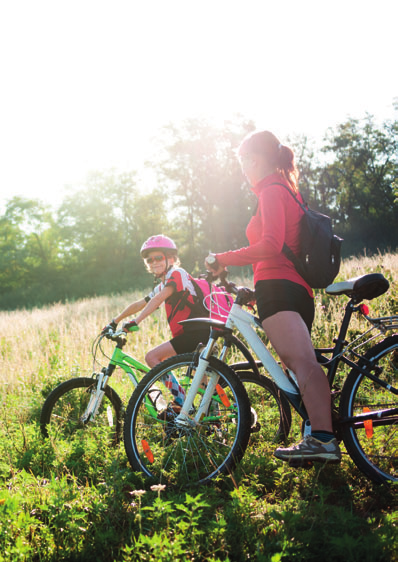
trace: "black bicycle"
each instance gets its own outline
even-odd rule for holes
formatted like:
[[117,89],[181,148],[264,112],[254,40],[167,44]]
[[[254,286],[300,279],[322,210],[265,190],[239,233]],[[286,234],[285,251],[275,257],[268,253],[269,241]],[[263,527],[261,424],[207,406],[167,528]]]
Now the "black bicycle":
[[[194,327],[207,325],[211,328],[209,341],[200,353],[173,357],[151,370],[138,385],[129,402],[125,418],[124,437],[126,452],[133,469],[143,471],[148,477],[176,484],[204,483],[224,473],[229,473],[243,456],[253,430],[253,412],[263,414],[264,406],[251,396],[251,410],[247,395],[236,372],[213,355],[218,339],[230,336],[234,328],[242,335],[270,376],[276,389],[284,399],[283,416],[290,420],[290,405],[301,415],[303,433],[310,431],[309,420],[293,373],[284,371],[268,350],[256,331],[262,327],[259,320],[242,307],[253,299],[253,293],[247,288],[231,288],[236,295],[235,302],[225,323],[206,319],[185,320]],[[345,295],[349,298],[339,333],[332,346],[315,350],[319,361],[325,367],[332,393],[334,433],[339,441],[343,441],[348,454],[363,473],[376,482],[398,481],[398,334],[386,336],[388,332],[398,328],[398,315],[372,319],[363,300],[371,300],[385,293],[390,285],[382,274],[374,273],[330,285],[325,292],[331,296]],[[169,372],[185,386],[186,396],[181,409],[174,406],[172,394],[164,393],[163,398],[168,405],[162,417],[149,417],[145,406],[150,389]],[[346,340],[351,319],[357,313],[367,321],[369,327],[351,341]],[[336,376],[345,365],[350,369],[348,375]],[[290,427],[290,422],[284,428],[284,436]],[[262,393],[256,393],[259,401]]]

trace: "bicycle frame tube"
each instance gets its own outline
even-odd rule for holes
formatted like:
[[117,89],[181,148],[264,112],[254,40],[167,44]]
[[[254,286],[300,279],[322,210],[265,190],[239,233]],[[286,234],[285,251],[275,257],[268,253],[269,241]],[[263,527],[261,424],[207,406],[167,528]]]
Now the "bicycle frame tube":
[[135,359],[129,355],[123,352],[120,348],[116,346],[113,352],[112,357],[110,361],[110,365],[118,366],[123,369],[126,373],[135,387],[136,387],[138,383],[135,371],[140,371],[145,373],[149,372],[150,368]]
[[298,388],[290,381],[282,369],[275,360],[254,329],[256,325],[254,317],[248,312],[244,310],[241,306],[234,304],[227,319],[226,326],[230,328],[236,327],[246,340],[254,351],[278,387],[289,397],[298,396],[299,394]]

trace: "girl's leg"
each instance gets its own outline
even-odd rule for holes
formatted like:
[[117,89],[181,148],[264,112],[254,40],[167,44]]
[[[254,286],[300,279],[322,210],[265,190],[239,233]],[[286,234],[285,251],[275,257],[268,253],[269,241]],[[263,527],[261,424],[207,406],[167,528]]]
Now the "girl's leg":
[[[177,355],[175,350],[170,342],[166,342],[154,348],[148,352],[145,358],[147,365],[152,368],[161,362],[168,358]],[[176,378],[170,373],[169,375],[162,377],[162,381],[171,392],[177,405],[182,405],[185,398],[185,394],[184,390],[180,385]]]
[[145,357],[146,364],[151,368],[152,368],[161,362],[170,357],[176,355],[176,352],[170,342],[165,342],[154,348],[147,353]]
[[332,432],[331,405],[331,395],[327,377],[317,361],[308,330],[300,315],[296,312],[290,311],[281,311],[266,319],[261,323],[272,345],[284,364],[295,373],[299,384],[300,392],[310,420],[312,431],[325,431]]

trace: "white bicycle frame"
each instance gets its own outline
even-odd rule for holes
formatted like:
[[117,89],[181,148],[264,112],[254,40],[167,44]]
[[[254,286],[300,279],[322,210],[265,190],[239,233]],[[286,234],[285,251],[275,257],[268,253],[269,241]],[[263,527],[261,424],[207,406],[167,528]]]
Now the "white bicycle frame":
[[[287,395],[296,398],[300,396],[298,388],[293,382],[291,382],[283,370],[271,354],[255,330],[258,325],[255,317],[244,309],[239,304],[234,303],[228,315],[225,326],[230,329],[235,328],[240,332],[253,350],[266,369],[277,386]],[[208,359],[211,355],[215,341],[211,337],[208,343],[200,355],[198,364],[190,387],[188,391],[180,413],[176,418],[176,423],[182,426],[186,425],[190,426],[199,424],[201,420],[207,413],[210,402],[215,392],[219,377],[217,374],[206,373],[209,363]],[[197,412],[193,419],[189,419],[188,412],[191,410],[193,402],[198,391],[201,386],[204,376],[207,376],[207,387]],[[295,374],[290,373],[293,379]]]

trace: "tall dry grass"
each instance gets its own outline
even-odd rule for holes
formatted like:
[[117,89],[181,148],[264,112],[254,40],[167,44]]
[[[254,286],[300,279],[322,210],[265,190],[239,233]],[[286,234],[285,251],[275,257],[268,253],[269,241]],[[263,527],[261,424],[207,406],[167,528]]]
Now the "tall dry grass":
[[[92,365],[91,344],[94,339],[111,319],[131,302],[143,296],[135,292],[116,296],[91,298],[65,304],[58,303],[47,307],[0,313],[0,384],[13,386],[46,378],[63,379],[74,374],[91,375]],[[145,328],[131,335],[128,347],[130,352],[139,360],[144,361],[145,351],[168,337],[167,325],[162,314],[156,313],[152,322],[147,322]]]
[[[7,312],[0,312],[0,385],[12,388],[29,383],[42,386],[44,380],[47,385],[54,386],[60,380],[76,374],[89,375],[92,370],[91,344],[102,328],[111,318],[128,304],[143,295],[132,292],[124,295],[79,300],[73,303],[59,304],[38,309]],[[343,261],[338,280],[349,278],[372,272],[383,272],[391,284],[389,294],[371,302],[372,315],[377,316],[398,313],[397,281],[398,275],[398,254],[382,254],[370,257],[351,258]],[[330,341],[337,331],[336,327],[341,321],[346,298],[330,298],[322,291],[316,294],[316,319],[313,331],[313,340],[316,345],[324,345]],[[143,323],[140,331],[129,336],[128,351],[143,362],[147,350],[170,337],[164,313],[160,311]],[[237,282],[252,286],[252,279],[241,279]]]

